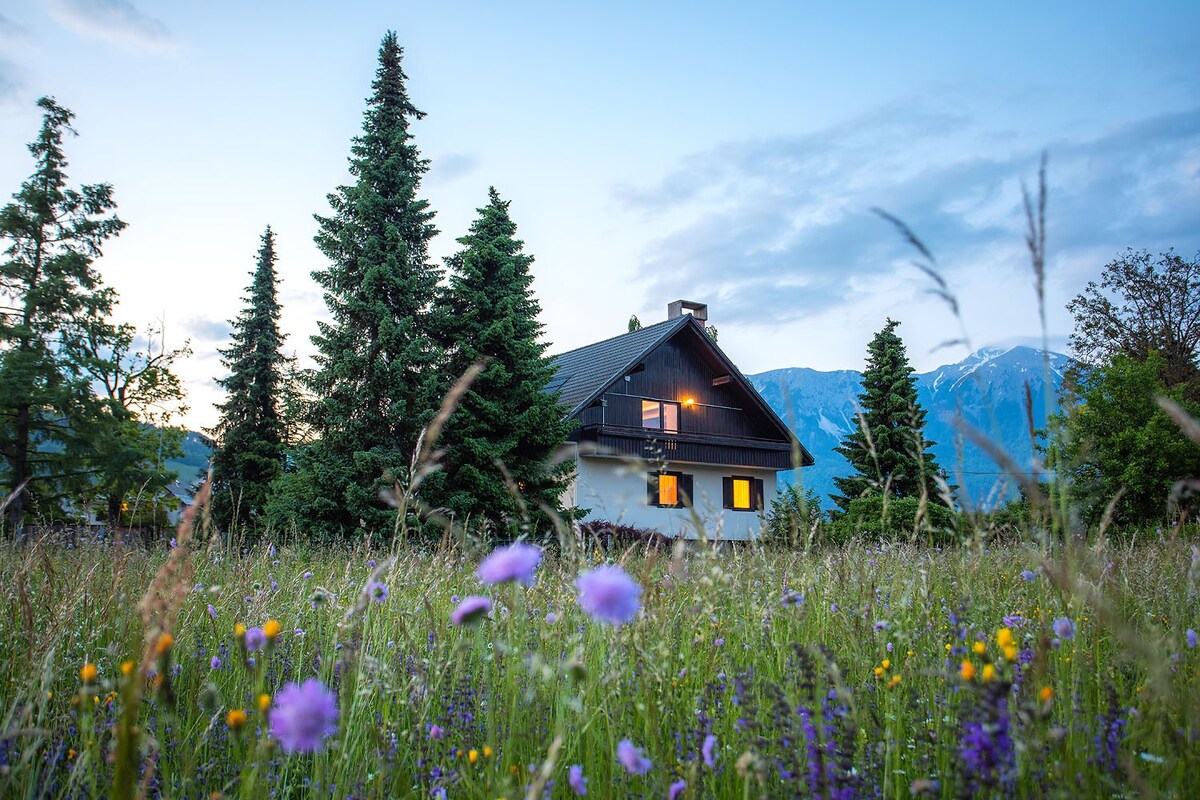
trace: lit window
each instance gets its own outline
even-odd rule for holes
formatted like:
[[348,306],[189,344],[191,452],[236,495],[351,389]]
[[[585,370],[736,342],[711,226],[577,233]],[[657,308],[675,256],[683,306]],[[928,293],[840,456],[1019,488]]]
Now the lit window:
[[723,477],[723,508],[739,511],[761,511],[764,503],[764,485],[762,479],[744,476]]
[[669,508],[682,508],[690,506],[693,487],[693,475],[677,472],[652,472],[647,474],[647,501],[650,506]]
[[658,505],[663,506],[674,506],[678,504],[678,476],[671,474],[663,474],[659,476],[658,487]]
[[662,430],[668,432],[679,432],[679,404],[674,402],[642,400],[642,427],[646,429]]
[[733,478],[733,508],[737,510],[751,510],[751,483],[749,479],[743,478]]

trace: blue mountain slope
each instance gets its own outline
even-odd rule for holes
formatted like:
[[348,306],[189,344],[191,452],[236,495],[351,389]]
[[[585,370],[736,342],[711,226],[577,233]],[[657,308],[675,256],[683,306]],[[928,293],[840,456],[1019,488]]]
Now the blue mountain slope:
[[[993,504],[1013,496],[1013,490],[989,455],[962,435],[957,420],[965,420],[1008,453],[1022,468],[1028,468],[1033,458],[1025,396],[1026,384],[1031,394],[1034,428],[1044,427],[1047,405],[1047,384],[1051,410],[1057,399],[1068,357],[1053,352],[1046,363],[1040,350],[1021,346],[1005,350],[985,348],[960,361],[917,376],[918,400],[927,412],[926,437],[935,443],[933,450],[964,496],[974,503]],[[828,495],[835,491],[832,478],[850,473],[846,460],[833,450],[857,424],[857,396],[861,388],[861,373],[850,370],[822,372],[804,368],[788,368],[747,376],[775,411],[785,420],[815,457],[816,464],[803,470],[803,484],[816,490],[827,508],[833,505]]]

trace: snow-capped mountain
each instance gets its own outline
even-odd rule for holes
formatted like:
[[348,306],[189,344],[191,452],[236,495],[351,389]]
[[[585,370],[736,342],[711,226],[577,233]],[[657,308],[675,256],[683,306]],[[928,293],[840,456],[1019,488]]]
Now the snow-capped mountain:
[[[975,503],[991,503],[1014,496],[1012,487],[1003,480],[1001,471],[986,453],[963,436],[957,422],[961,419],[989,437],[1025,469],[1033,458],[1026,407],[1026,385],[1032,402],[1034,428],[1043,428],[1048,405],[1053,411],[1069,357],[1019,345],[1008,349],[984,348],[962,360],[916,376],[919,402],[927,412],[926,437],[935,443],[933,452],[963,493]],[[861,373],[851,370],[820,372],[805,368],[787,368],[747,376],[781,418],[790,426],[817,461],[803,471],[803,484],[816,490],[826,508],[833,505],[828,495],[835,490],[832,478],[850,473],[847,461],[833,450],[857,424],[857,396],[861,389]]]

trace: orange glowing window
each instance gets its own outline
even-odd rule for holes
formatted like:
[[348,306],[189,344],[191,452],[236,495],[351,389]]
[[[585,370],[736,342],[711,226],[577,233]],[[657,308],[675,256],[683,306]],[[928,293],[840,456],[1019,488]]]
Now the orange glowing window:
[[737,510],[751,510],[751,483],[749,479],[743,478],[733,478],[733,508]]
[[663,506],[674,506],[678,505],[679,491],[678,475],[664,473],[659,476],[658,485],[658,505]]
[[641,408],[642,416],[642,427],[648,429],[661,430],[674,433],[679,431],[679,403],[664,401],[642,400]]

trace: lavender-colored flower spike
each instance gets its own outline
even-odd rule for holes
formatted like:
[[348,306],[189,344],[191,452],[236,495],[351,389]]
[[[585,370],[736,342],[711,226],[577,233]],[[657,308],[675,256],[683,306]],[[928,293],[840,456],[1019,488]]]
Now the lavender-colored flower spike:
[[212,604],[208,604],[207,608],[207,612],[211,619],[215,620],[217,616],[217,613],[215,608]]
[[455,625],[473,624],[481,619],[489,613],[492,607],[492,602],[490,598],[485,596],[468,596],[451,612],[451,622]]
[[587,785],[588,779],[584,777],[581,765],[573,765],[569,768],[568,777],[568,784],[576,796],[587,796]]
[[301,684],[289,683],[277,695],[269,717],[271,736],[278,740],[284,752],[290,753],[319,751],[327,738],[337,731],[338,708],[336,698],[319,680],[309,678]]
[[617,626],[633,621],[641,608],[640,598],[643,588],[618,566],[600,566],[579,576],[576,583],[579,593],[579,605],[594,619]]
[[1185,633],[1187,646],[1192,649],[1196,648],[1198,643],[1196,630],[1191,629],[1187,629]]
[[532,585],[534,572],[542,559],[542,551],[538,547],[519,542],[508,546],[496,549],[481,562],[476,572],[477,577],[486,585],[493,585],[510,581],[516,581],[526,586]]
[[717,737],[711,733],[706,736],[701,748],[701,754],[704,765],[712,769],[715,765],[714,747],[717,745]]
[[668,800],[675,800],[686,790],[687,785],[685,780],[681,779],[669,785],[668,794]]
[[1071,619],[1065,616],[1055,619],[1052,625],[1054,632],[1060,639],[1069,640],[1073,638],[1075,634],[1075,628]]
[[629,739],[623,739],[617,744],[617,757],[619,761],[629,774],[638,775],[645,775],[653,766],[651,761],[645,757],[643,751],[635,746]]

